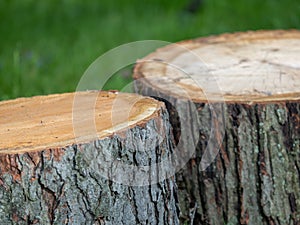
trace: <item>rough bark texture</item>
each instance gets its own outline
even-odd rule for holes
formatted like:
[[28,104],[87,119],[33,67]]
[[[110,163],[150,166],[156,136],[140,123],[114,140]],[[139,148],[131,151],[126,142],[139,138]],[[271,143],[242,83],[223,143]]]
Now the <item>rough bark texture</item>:
[[[143,125],[135,126],[116,134],[90,142],[60,148],[29,152],[8,154],[4,153],[0,154],[0,220],[1,224],[94,224],[178,224],[178,214],[176,192],[176,185],[173,177],[157,182],[152,182],[160,172],[155,164],[166,158],[172,157],[173,144],[169,134],[170,130],[167,111],[163,106],[159,111],[157,118],[153,118],[143,122]],[[124,185],[107,178],[122,163],[127,165],[138,166],[150,166],[153,173],[143,179],[152,185],[138,186]],[[108,170],[102,168],[103,162],[107,162],[110,166]]]
[[[196,147],[196,153],[182,169],[176,174],[176,178],[182,222],[188,221],[192,224],[205,224],[220,225],[229,224],[300,225],[300,102],[299,87],[285,89],[282,85],[282,90],[290,93],[283,95],[271,92],[259,94],[249,91],[249,97],[245,94],[238,95],[227,92],[223,102],[216,98],[209,103],[194,81],[189,82],[190,86],[185,87],[185,92],[190,92],[188,100],[177,85],[183,85],[184,81],[191,77],[179,77],[178,72],[166,74],[168,63],[182,66],[181,69],[188,71],[190,66],[201,71],[201,65],[195,65],[187,60],[177,64],[173,63],[179,58],[176,54],[183,53],[175,49],[172,55],[172,45],[161,49],[146,57],[147,63],[140,60],[135,69],[135,87],[137,92],[149,96],[156,96],[161,100],[165,101],[168,108],[176,142],[182,144],[178,151],[191,150]],[[221,109],[225,131],[219,154],[209,167],[203,172],[200,167],[200,162],[209,140],[214,119],[212,115],[211,106]],[[184,42],[182,44],[193,50],[194,48],[222,43],[229,39],[228,44],[235,52],[241,46],[249,44],[246,49],[251,49],[251,41],[257,37],[264,38],[264,32],[260,33],[256,36],[255,32],[247,34],[238,34],[234,37],[234,42],[230,42],[231,36],[223,36]],[[294,66],[275,65],[273,69],[278,67],[296,79],[295,83],[299,82],[299,67]],[[257,67],[251,68],[251,57],[247,61],[258,83],[264,80],[264,74],[257,73]],[[294,31],[290,33],[283,33],[288,36],[296,35],[293,41],[299,43],[300,32]],[[209,81],[199,72],[204,89]],[[220,79],[226,79],[227,73],[222,78],[222,65],[215,64],[211,67],[220,67]],[[273,34],[267,33],[268,38],[280,36],[281,31]],[[282,81],[274,81],[279,89]],[[222,58],[222,56],[211,56],[211,59]],[[223,94],[214,89],[216,96]],[[299,51],[298,44],[293,54]],[[268,49],[268,42],[265,42],[265,49]],[[242,61],[235,66],[240,68]],[[235,82],[239,87],[239,78]],[[218,141],[218,137],[213,137],[214,141]],[[225,70],[231,67],[224,65]],[[153,64],[148,63],[153,59]],[[281,51],[280,47],[275,51]],[[158,67],[156,71],[155,62]],[[289,63],[288,60],[282,63]]]
[[[158,92],[137,84],[136,87],[145,95],[157,96],[166,100],[169,112],[173,117],[171,121],[174,127],[174,132],[177,142],[181,138],[187,141],[189,136],[199,139],[196,151],[196,156],[189,160],[186,166],[178,172],[176,177],[182,221],[192,221],[196,224],[295,224],[300,224],[300,176],[299,172],[300,158],[300,104],[296,102],[266,104],[222,104],[225,121],[225,136],[219,154],[212,164],[203,172],[199,167],[202,155],[206,147],[211,130],[211,112],[209,104],[191,102],[173,99]],[[195,104],[199,114],[195,115],[189,112],[190,104]],[[180,128],[180,123],[185,123],[186,132],[185,137],[181,137]],[[194,143],[184,142],[185,148],[191,148]],[[176,117],[179,113],[187,116],[179,121]]]

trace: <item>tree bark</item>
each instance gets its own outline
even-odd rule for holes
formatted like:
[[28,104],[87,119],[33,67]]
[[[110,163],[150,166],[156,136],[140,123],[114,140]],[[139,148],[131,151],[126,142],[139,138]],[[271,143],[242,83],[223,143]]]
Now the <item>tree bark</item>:
[[[0,218],[1,224],[178,224],[178,214],[176,193],[177,189],[173,176],[159,177],[161,171],[157,165],[160,161],[171,157],[173,148],[167,112],[164,105],[152,99],[130,94],[119,94],[107,92],[84,92],[78,94],[81,108],[71,107],[76,94],[68,94],[43,96],[0,102],[1,121],[0,126],[0,188]],[[73,124],[76,113],[89,116],[86,112],[90,110],[81,105],[93,98],[97,99],[93,109],[98,138],[91,139],[88,132],[84,131],[87,137],[77,137],[73,134],[72,117],[73,112]],[[115,108],[116,122],[110,121],[110,116]],[[123,109],[119,109],[114,102],[118,102],[117,98],[121,99]],[[122,117],[121,112],[130,111],[128,118]],[[84,129],[84,121],[77,121]],[[124,172],[119,169],[129,168],[134,168]],[[140,170],[149,169],[139,174]],[[120,126],[125,123],[128,127]]]
[[[138,61],[134,73],[136,91],[144,95],[155,96],[166,102],[172,123],[174,136],[180,152],[192,151],[196,149],[186,165],[176,175],[182,223],[188,221],[192,224],[300,224],[300,85],[300,63],[295,57],[300,55],[300,31],[261,31],[244,33],[228,34],[183,42],[165,47]],[[202,159],[211,139],[213,144],[220,142],[219,153],[207,168],[203,171]]]

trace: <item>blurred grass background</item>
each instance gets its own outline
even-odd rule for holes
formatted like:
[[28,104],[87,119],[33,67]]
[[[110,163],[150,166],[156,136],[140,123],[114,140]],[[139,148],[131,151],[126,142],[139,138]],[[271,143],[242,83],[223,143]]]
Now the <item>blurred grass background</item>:
[[[99,56],[109,50],[119,45],[138,40],[160,40],[172,42],[194,38],[201,36],[226,32],[263,29],[286,29],[293,28],[300,29],[300,0],[250,0],[246,1],[234,0],[172,0],[153,0],[149,1],[131,0],[116,1],[104,0],[100,1],[96,0],[85,1],[77,0],[45,0],[41,1],[27,0],[0,0],[0,100],[5,99],[44,94],[74,91],[80,78],[89,65]],[[106,84],[105,89],[120,89],[131,81],[131,71],[127,68],[119,72],[122,76],[115,76]]]

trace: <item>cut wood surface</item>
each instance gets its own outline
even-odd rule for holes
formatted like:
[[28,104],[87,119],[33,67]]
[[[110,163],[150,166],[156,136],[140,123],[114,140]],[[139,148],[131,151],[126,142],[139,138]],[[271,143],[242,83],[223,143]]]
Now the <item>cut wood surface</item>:
[[[176,194],[176,187],[173,177],[162,179],[158,178],[159,171],[157,165],[160,161],[171,157],[173,151],[167,112],[164,104],[153,99],[132,94],[92,91],[23,98],[0,102],[0,224],[178,224]],[[89,131],[85,125],[90,114],[95,124],[97,138],[93,135],[89,135]],[[73,131],[73,122],[79,124],[87,137],[76,137]],[[139,169],[144,169],[144,177],[139,177]],[[74,117],[83,120],[74,122]],[[74,103],[75,96],[79,102]],[[84,107],[90,104],[94,107]]]
[[[40,96],[29,98],[21,98],[14,100],[0,102],[0,153],[16,153],[32,151],[58,147],[75,144],[75,138],[73,130],[73,105],[75,93],[69,93],[67,94],[60,94],[45,96]],[[131,125],[135,125],[143,123],[145,119],[155,117],[162,104],[149,98],[142,98],[136,95],[127,95],[123,94],[117,95],[111,92],[87,92],[78,94],[82,107],[78,109],[77,114],[86,115],[88,111],[92,111],[98,136],[100,138],[108,136],[117,131],[126,128]],[[85,108],[86,103],[96,97],[97,99],[93,108]],[[82,117],[83,126],[86,118]],[[120,105],[116,106],[115,101]],[[111,120],[114,115],[114,121]]]
[[264,101],[267,102],[281,100],[300,100],[300,71],[299,55],[300,49],[300,32],[295,30],[293,31],[263,31],[242,33],[228,34],[180,42],[160,49],[141,60],[136,67],[134,75],[136,79],[145,78],[149,85],[167,94],[183,98],[187,98],[200,102],[210,100],[215,101],[238,102]]
[[[164,47],[138,61],[134,71],[135,85],[137,92],[151,96],[156,96],[165,101],[168,108],[178,149],[184,155],[188,152],[192,152],[189,162],[177,175],[176,179],[179,191],[179,199],[182,221],[190,221],[195,224],[277,224],[300,224],[300,178],[299,173],[300,155],[300,30],[280,31],[262,31],[226,34],[186,41]],[[211,164],[201,164],[207,150],[217,149],[219,152]],[[203,171],[203,165],[209,166]]]

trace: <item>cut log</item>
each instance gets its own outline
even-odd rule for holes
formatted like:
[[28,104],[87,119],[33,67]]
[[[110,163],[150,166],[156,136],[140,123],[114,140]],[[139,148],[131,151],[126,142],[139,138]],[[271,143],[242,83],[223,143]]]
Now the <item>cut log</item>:
[[[156,96],[166,102],[169,112],[178,151],[183,155],[183,162],[188,162],[186,166],[178,172],[176,178],[179,191],[179,201],[182,220],[198,224],[300,224],[300,31],[291,30],[289,31],[263,31],[226,34],[182,42],[164,47],[138,61],[134,73],[136,91],[145,95]],[[182,162],[177,170],[183,166]]]
[[[164,104],[153,99],[132,94],[120,94],[109,92],[98,92],[94,91],[24,98],[0,102],[0,218],[1,224],[178,224],[178,212],[176,198],[176,187],[174,179],[168,172],[168,168],[158,167],[160,161],[171,159],[173,148],[167,111]],[[94,121],[95,134],[89,128],[89,121]],[[87,136],[77,136],[83,133]]]

